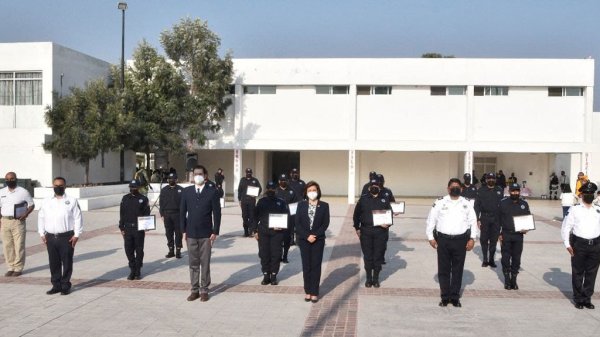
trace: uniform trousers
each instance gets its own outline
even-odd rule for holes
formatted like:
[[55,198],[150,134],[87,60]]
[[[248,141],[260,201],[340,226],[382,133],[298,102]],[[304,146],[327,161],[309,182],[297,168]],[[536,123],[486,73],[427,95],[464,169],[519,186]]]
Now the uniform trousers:
[[503,232],[503,239],[501,245],[501,261],[502,267],[504,272],[510,272],[514,275],[518,274],[520,269],[521,261],[521,257],[523,249],[523,233],[513,233]]
[[244,197],[241,201],[241,209],[243,221],[243,227],[245,236],[250,235],[248,230],[252,225],[254,221],[254,217],[256,202],[254,198]]
[[179,248],[180,250],[183,246],[182,241],[182,234],[180,226],[180,218],[179,211],[175,212],[165,212],[164,217],[165,234],[167,238],[167,244],[169,249]]
[[445,237],[442,233],[437,237],[437,244],[438,276],[442,300],[458,300],[460,297],[466,252],[466,246],[469,238],[467,234],[456,236],[452,238]]
[[286,259],[288,255],[288,254],[292,241],[294,241],[295,225],[295,215],[288,217],[288,229],[283,232],[283,240],[282,244],[283,248],[283,258]]
[[600,243],[597,238],[590,246],[589,240],[574,238],[572,246],[574,251],[574,255],[571,259],[572,271],[572,276],[573,298],[576,303],[589,303],[594,292],[594,288],[596,277],[600,263]]
[[69,240],[74,235],[73,231],[59,234],[46,234],[46,244],[49,260],[49,264],[53,289],[63,291],[69,290],[71,288],[71,284],[70,280],[72,275],[74,250]]
[[279,271],[281,259],[281,250],[284,232],[271,229],[268,230],[259,232],[259,238],[258,242],[259,250],[259,256],[261,263],[261,269],[263,274],[277,274]]
[[308,242],[306,239],[299,239],[297,243],[300,249],[302,263],[305,295],[306,294],[317,296],[319,295],[319,287],[320,283],[323,254],[325,243],[325,239],[319,239],[313,243]]
[[361,248],[363,253],[364,267],[367,271],[373,270],[377,272],[381,271],[385,252],[388,234],[386,229],[379,226],[372,226],[368,227],[360,227],[360,238]]
[[211,251],[212,247],[210,238],[189,238],[188,236],[187,241],[191,287],[191,292],[196,293],[202,292],[203,293],[208,293],[208,288],[211,282],[210,271],[210,267]]
[[500,227],[498,223],[494,220],[487,219],[483,217],[481,219],[481,227],[480,242],[482,250],[483,257],[483,261],[487,262],[489,256],[489,261],[493,261],[496,250],[496,247],[500,231]]
[[9,220],[6,216],[0,219],[1,225],[1,231],[4,255],[8,271],[22,272],[25,261],[25,254],[26,222],[16,219]]
[[138,231],[137,225],[133,224],[126,224],[124,231],[125,231],[124,238],[124,247],[126,255],[128,259],[128,264],[130,268],[134,270],[138,269],[139,270],[143,265],[144,249],[145,231]]

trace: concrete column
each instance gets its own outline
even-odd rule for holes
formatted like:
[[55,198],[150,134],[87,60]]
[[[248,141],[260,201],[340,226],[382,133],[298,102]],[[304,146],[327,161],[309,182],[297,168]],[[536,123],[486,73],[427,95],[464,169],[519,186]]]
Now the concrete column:
[[356,184],[355,185],[356,178],[356,150],[349,150],[348,153],[348,204],[355,204]]
[[467,173],[472,174],[473,170],[473,152],[471,151],[466,151],[464,157],[464,173]]
[[233,172],[234,176],[233,181],[233,194],[234,202],[238,200],[237,198],[238,196],[238,184],[237,184],[241,179],[243,177],[242,166],[242,150],[240,149],[234,149],[233,154],[234,152],[233,165]]

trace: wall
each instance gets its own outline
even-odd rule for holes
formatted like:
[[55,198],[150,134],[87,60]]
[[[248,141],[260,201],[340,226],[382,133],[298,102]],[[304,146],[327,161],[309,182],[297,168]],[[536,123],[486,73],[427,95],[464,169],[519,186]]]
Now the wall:
[[306,182],[313,180],[319,183],[323,194],[325,195],[346,196],[348,192],[348,151],[300,151],[300,178]]

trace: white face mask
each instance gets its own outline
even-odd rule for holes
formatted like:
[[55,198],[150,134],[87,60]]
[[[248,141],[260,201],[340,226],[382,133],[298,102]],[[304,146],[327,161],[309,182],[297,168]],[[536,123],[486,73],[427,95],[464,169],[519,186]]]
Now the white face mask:
[[195,184],[200,185],[202,185],[204,182],[204,176],[202,175],[196,175],[195,174],[194,179]]
[[307,192],[307,196],[310,200],[314,200],[313,201],[317,199],[318,195],[318,193],[314,191],[309,191],[311,192]]

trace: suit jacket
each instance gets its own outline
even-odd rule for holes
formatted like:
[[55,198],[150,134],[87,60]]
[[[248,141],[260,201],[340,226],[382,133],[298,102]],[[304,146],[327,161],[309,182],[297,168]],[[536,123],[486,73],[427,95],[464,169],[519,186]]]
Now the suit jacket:
[[212,182],[206,183],[199,196],[194,185],[187,187],[182,192],[180,208],[180,224],[182,233],[187,233],[187,237],[196,239],[209,237],[213,234],[217,235],[219,234],[221,219],[221,213],[219,191]]
[[298,205],[295,218],[295,222],[297,239],[306,240],[309,235],[315,235],[318,240],[324,240],[326,236],[325,234],[330,222],[329,204],[320,200],[318,202],[314,218],[312,230],[310,228],[310,219],[308,215],[308,201],[300,201]]

